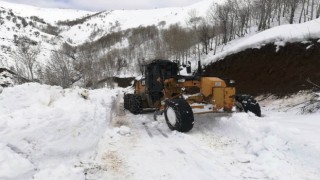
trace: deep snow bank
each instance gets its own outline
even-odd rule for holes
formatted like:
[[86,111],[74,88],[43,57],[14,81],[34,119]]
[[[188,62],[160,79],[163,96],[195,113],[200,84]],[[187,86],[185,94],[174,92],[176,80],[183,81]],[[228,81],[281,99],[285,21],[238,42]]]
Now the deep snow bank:
[[81,169],[74,167],[74,164],[84,157],[92,156],[100,138],[105,131],[110,120],[111,109],[114,97],[117,93],[116,91],[104,90],[98,90],[90,91],[88,100],[86,100],[79,95],[80,89],[63,89],[60,87],[56,87],[32,83],[13,87],[5,88],[0,96],[0,179],[28,179],[33,176],[36,179],[45,179],[56,174],[63,179],[80,179],[84,177]]
[[[219,159],[225,164],[229,165],[233,177],[228,179],[306,179],[318,179],[320,175],[318,171],[320,167],[319,159],[320,157],[320,146],[316,137],[319,137],[318,129],[320,125],[319,114],[301,115],[297,115],[293,113],[274,112],[265,112],[264,118],[259,118],[250,113],[235,113],[229,117],[215,118],[215,120],[209,115],[204,115],[198,118],[198,124],[195,130],[202,131],[203,134],[203,128],[215,133],[212,137],[201,139],[205,142],[213,146],[212,151],[219,155]],[[192,133],[198,134],[196,131]]]

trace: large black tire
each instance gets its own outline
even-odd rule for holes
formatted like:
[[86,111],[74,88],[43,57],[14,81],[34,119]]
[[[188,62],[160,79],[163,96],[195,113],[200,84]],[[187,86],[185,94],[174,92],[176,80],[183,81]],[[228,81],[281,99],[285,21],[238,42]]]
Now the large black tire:
[[236,106],[239,111],[249,112],[247,111],[249,111],[255,114],[256,116],[261,117],[261,111],[259,103],[253,97],[249,95],[237,95],[236,98]]
[[130,104],[130,97],[134,94],[125,94],[124,97],[124,108],[128,110],[129,110]]
[[194,118],[192,109],[188,103],[188,102],[183,99],[173,99],[171,100],[167,100],[166,103],[167,106],[164,112],[165,114],[166,123],[171,130],[175,130],[181,132],[186,132],[190,131],[193,127],[194,122]]
[[142,105],[142,100],[141,96],[136,94],[131,94],[133,95],[129,96],[129,107],[128,107],[131,113],[135,114],[136,115],[141,113],[142,111],[143,106]]

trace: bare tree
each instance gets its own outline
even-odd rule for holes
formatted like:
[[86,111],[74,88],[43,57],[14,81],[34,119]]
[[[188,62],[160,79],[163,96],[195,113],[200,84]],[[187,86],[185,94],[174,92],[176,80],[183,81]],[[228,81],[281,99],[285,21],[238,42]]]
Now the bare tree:
[[59,52],[66,56],[72,59],[72,60],[76,60],[76,58],[77,48],[67,43],[63,43],[62,48],[58,51],[61,51]]
[[260,19],[259,23],[258,30],[265,30],[267,27],[268,22],[271,17],[272,9],[272,0],[256,0],[255,2],[255,6],[256,6],[259,11],[260,9]]
[[145,73],[144,72],[144,66],[146,62],[147,61],[143,58],[138,58],[138,67],[141,74]]
[[188,13],[188,18],[186,20],[186,24],[190,26],[194,29],[198,29],[196,28],[200,25],[203,18],[200,16],[199,15],[198,11],[195,9],[191,9]]
[[211,31],[210,27],[207,22],[203,21],[201,25],[200,25],[198,29],[199,33],[198,32],[199,39],[203,45],[204,49],[206,54],[208,54],[208,49],[210,41],[211,35],[213,34],[210,34],[210,29]]
[[311,15],[311,21],[313,19],[314,13],[314,4],[315,4],[314,0],[312,0],[311,7],[311,13],[310,17]]
[[305,11],[305,4],[306,0],[302,0],[302,9],[301,10],[299,19],[299,23],[301,23],[302,19],[302,16]]
[[58,85],[64,88],[69,88],[72,84],[76,79],[75,77],[76,73],[73,64],[73,59],[66,55],[65,53],[65,49],[63,48],[52,52],[50,60],[46,66],[44,74],[45,74],[45,82],[51,85]]
[[188,17],[186,21],[186,23],[189,27],[190,25],[192,30],[193,30],[193,34],[196,36],[193,36],[193,40],[196,45],[197,50],[196,48],[198,59],[199,61],[200,59],[200,54],[201,56],[200,47],[199,43],[196,43],[199,41],[198,37],[200,37],[196,34],[198,34],[198,27],[201,23],[203,20],[204,19],[200,16],[199,15],[196,9],[191,9],[188,13]]
[[82,80],[83,80],[86,87],[90,87],[95,86],[97,82],[98,82],[101,75],[100,71],[99,58],[98,59],[97,47],[96,47],[91,44],[87,44],[81,46],[78,53],[78,66],[80,74],[81,72]]
[[116,62],[114,60],[115,53],[117,53],[117,51],[113,51],[103,56],[99,59],[99,65],[102,69],[103,70],[99,72],[102,74],[101,79],[106,79],[106,83],[108,87],[113,88],[113,77],[116,70]]
[[18,46],[17,50],[13,53],[13,57],[19,62],[24,65],[28,72],[28,78],[32,80],[34,79],[34,67],[37,61],[37,58],[40,52],[40,50],[39,46],[37,42],[33,41],[27,37],[23,36],[18,39]]
[[319,18],[320,16],[320,0],[318,3],[317,9],[316,18]]
[[228,27],[230,24],[230,19],[232,11],[232,4],[227,3],[223,5],[216,5],[216,11],[217,15],[216,16],[216,20],[220,23],[221,31],[223,35],[223,37],[222,39],[224,44],[226,44],[228,41],[228,36],[230,33],[230,28]]
[[163,35],[164,41],[168,44],[169,50],[173,56],[176,56],[176,59],[181,61],[186,60],[186,57],[190,48],[191,47],[195,44],[199,43],[198,42],[194,43],[194,38],[198,38],[196,33],[198,32],[191,31],[182,27],[178,24],[176,24],[169,26],[168,30],[164,30]]
[[158,25],[160,28],[164,28],[166,24],[166,21],[160,21],[158,24]]
[[294,18],[295,12],[298,6],[299,0],[289,0],[290,12],[290,16],[289,23],[292,24],[293,24],[294,20]]

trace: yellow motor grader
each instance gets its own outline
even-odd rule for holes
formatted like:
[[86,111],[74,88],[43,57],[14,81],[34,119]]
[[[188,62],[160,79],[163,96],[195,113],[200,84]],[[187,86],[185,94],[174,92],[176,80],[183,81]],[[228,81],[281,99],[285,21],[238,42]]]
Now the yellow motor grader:
[[[194,114],[227,112],[228,113],[235,111],[235,109],[246,112],[250,111],[259,116],[261,116],[261,112],[259,104],[255,101],[253,97],[248,95],[236,95],[235,83],[233,80],[223,79],[216,77],[210,77],[202,75],[201,65],[199,61],[198,70],[193,76],[183,76],[179,74],[180,70],[179,63],[167,60],[155,60],[144,66],[144,78],[134,81],[134,87],[135,89],[133,94],[124,94],[124,108],[135,114],[139,114],[148,109],[155,109],[155,117],[160,114],[164,113],[167,124],[170,129],[182,132],[188,132],[193,128],[194,120]],[[188,73],[192,73],[190,65],[186,67]]]

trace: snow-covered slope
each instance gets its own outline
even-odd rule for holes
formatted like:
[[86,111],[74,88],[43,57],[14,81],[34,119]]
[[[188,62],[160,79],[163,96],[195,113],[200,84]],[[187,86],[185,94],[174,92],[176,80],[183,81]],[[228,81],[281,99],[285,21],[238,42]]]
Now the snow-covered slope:
[[60,9],[43,8],[35,7],[27,5],[20,4],[16,4],[0,1],[0,40],[0,67],[4,67],[8,68],[15,65],[14,59],[12,56],[16,48],[16,38],[23,36],[27,37],[41,45],[41,54],[39,57],[38,61],[40,64],[45,64],[48,60],[52,50],[57,49],[65,40],[62,38],[57,36],[59,32],[58,28],[53,27],[57,21],[72,20],[93,14],[93,12],[82,11],[78,10]]
[[[4,67],[9,68],[15,65],[14,59],[12,55],[16,48],[15,37],[26,36],[35,41],[41,44],[41,54],[38,59],[41,64],[45,64],[50,58],[51,51],[58,49],[62,43],[67,42],[71,44],[77,45],[95,40],[111,32],[133,28],[140,26],[157,25],[161,22],[165,22],[164,28],[174,23],[180,23],[184,26],[190,10],[196,10],[199,16],[205,16],[209,6],[214,2],[211,0],[205,0],[187,7],[169,8],[146,10],[125,10],[105,11],[98,13],[84,11],[64,9],[59,9],[41,8],[20,4],[16,4],[0,1],[0,20],[1,24],[0,29],[0,67]],[[81,21],[77,23],[66,25],[69,22],[76,22]],[[217,0],[216,3],[224,2],[224,0]],[[93,33],[97,34],[91,39],[90,37]]]
[[284,45],[288,42],[300,42],[307,41],[313,39],[320,39],[320,18],[304,23],[300,24],[290,24],[278,26],[261,32],[259,33],[255,33],[247,35],[246,37],[237,39],[230,42],[226,45],[223,45],[219,47],[216,55],[211,54],[203,59],[205,64],[206,64],[222,59],[228,55],[236,53],[244,50],[250,48],[260,48],[260,47],[270,43],[273,43],[279,47]]
[[[190,6],[184,7],[162,8],[158,9],[142,10],[123,10],[107,11],[100,14],[91,18],[84,23],[73,27],[62,33],[61,32],[62,36],[70,38],[76,43],[82,43],[88,40],[93,27],[89,25],[94,25],[94,29],[97,30],[101,29],[103,31],[95,38],[98,38],[105,34],[112,32],[110,31],[124,30],[141,26],[158,25],[161,21],[165,22],[165,28],[172,24],[179,23],[184,26],[189,15],[187,14],[192,10],[197,10],[198,16],[205,17],[209,7],[214,3],[221,3],[226,0],[204,0],[200,2]],[[112,29],[113,26],[116,29]],[[119,26],[115,25],[118,23]]]
[[92,14],[94,14],[94,12],[85,11],[81,10],[64,9],[48,8],[41,8],[28,5],[11,3],[3,1],[0,1],[0,8],[2,7],[3,9],[12,10],[12,12],[20,16],[25,17],[37,16],[43,19],[47,22],[53,24],[58,21],[69,20],[67,19],[72,20],[74,19],[83,17]]

